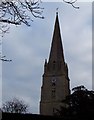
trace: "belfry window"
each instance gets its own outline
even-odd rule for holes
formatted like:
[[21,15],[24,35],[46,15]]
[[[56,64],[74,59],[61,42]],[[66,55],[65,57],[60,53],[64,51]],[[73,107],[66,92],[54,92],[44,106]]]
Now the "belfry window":
[[51,84],[54,88],[56,85],[56,78],[53,78],[51,81]]

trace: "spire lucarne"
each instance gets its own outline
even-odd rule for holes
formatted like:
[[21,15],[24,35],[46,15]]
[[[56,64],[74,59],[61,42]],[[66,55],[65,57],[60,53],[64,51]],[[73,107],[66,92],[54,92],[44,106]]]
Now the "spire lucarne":
[[60,31],[59,21],[58,17],[58,13],[56,13],[56,17],[54,29],[53,36],[52,40],[50,53],[48,63],[46,59],[45,61],[44,67],[43,80],[41,89],[41,93],[40,108],[40,114],[45,115],[54,115],[54,114],[56,111],[56,109],[60,109],[60,106],[65,105],[62,102],[62,100],[64,100],[66,96],[70,94],[69,84],[68,69],[66,62],[65,64],[63,49],[62,41]]

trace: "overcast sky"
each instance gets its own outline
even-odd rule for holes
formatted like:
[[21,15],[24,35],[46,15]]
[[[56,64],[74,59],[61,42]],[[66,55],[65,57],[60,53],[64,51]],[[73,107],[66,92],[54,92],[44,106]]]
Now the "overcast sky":
[[64,51],[65,60],[67,63],[69,68],[70,88],[71,89],[76,86],[80,85],[84,85],[87,89],[92,89],[92,35],[92,4],[88,2],[89,3],[85,2],[77,3],[75,5],[80,7],[79,11],[75,9],[71,6],[64,3],[48,2],[44,2],[41,6],[45,8],[43,12],[43,14],[45,18],[44,20],[40,19],[34,19],[34,22],[31,23],[31,27],[28,27],[24,25],[18,27],[12,26],[11,25],[9,33],[4,36],[3,39],[3,54],[7,56],[7,58],[13,59],[12,60],[12,62],[3,62],[2,69],[3,80],[2,84],[3,88],[3,94],[2,92],[3,102],[4,102],[11,99],[15,97],[25,101],[26,103],[30,105],[31,112],[34,113],[39,113],[39,108],[40,94],[42,81],[42,77],[44,64],[44,59],[48,59],[50,50],[53,33],[56,14],[56,8],[59,7],[59,19],[61,32],[62,40]]

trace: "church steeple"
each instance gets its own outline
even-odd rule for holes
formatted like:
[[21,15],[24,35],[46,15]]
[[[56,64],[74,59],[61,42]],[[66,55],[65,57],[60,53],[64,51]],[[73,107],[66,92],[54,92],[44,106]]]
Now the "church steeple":
[[60,61],[64,62],[64,56],[62,42],[60,30],[59,21],[58,16],[58,12],[56,12],[56,18],[55,23],[53,36],[52,41],[50,54],[49,58],[49,62],[57,61],[55,62]]
[[56,18],[55,23],[53,36],[52,40],[51,49],[49,57],[49,61],[45,60],[44,68],[43,79],[41,90],[41,94],[40,107],[40,114],[45,115],[54,115],[57,109],[60,109],[60,106],[64,106],[66,105],[61,102],[63,101],[70,92],[69,85],[68,68],[66,62],[65,64],[63,49],[62,41],[60,31],[59,21],[58,17],[58,13],[56,13]]

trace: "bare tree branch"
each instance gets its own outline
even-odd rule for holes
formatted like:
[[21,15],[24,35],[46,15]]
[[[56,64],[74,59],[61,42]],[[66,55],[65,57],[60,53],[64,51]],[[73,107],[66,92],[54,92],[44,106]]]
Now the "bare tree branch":
[[21,23],[13,21],[6,19],[5,20],[1,19],[0,18],[0,22],[11,24],[20,25]]
[[8,25],[5,25],[0,23],[0,33],[3,38],[4,33],[8,33],[9,28]]
[[2,56],[1,58],[0,56],[0,61],[1,59],[4,63],[4,61],[9,62],[13,61],[9,59],[6,59],[6,56]]
[[[41,0],[2,0],[0,3],[0,23],[2,24],[6,23],[7,25],[11,24],[16,25],[21,25],[22,23],[28,26],[30,26],[30,21],[33,21],[33,17],[44,19],[43,15],[42,17],[42,11],[43,13],[42,9],[44,9],[40,7]],[[0,28],[1,31],[5,31],[1,29],[3,29],[4,28]]]
[[69,4],[72,5],[73,8],[78,9],[79,9],[79,7],[74,5],[74,2],[75,4],[77,0],[71,0],[69,1],[63,0],[64,2]]

